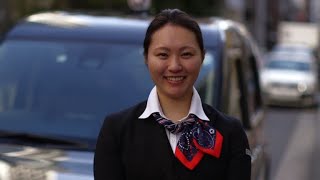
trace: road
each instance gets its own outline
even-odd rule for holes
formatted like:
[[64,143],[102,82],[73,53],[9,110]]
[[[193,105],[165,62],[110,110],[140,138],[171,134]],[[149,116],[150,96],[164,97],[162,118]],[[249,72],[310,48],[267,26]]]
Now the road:
[[265,133],[268,143],[268,148],[267,148],[272,160],[271,165],[271,176],[270,180],[319,180],[320,178],[320,108],[290,108],[268,107],[265,125]]

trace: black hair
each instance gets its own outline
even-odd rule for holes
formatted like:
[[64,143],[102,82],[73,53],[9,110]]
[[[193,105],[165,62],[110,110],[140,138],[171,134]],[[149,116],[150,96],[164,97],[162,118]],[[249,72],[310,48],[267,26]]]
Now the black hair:
[[198,24],[193,18],[186,13],[178,9],[167,9],[163,10],[158,14],[155,17],[151,22],[148,27],[146,33],[143,46],[144,46],[144,54],[145,58],[148,54],[148,51],[153,33],[169,23],[183,27],[189,30],[195,34],[197,42],[203,55],[205,51],[204,48],[203,42],[202,33]]

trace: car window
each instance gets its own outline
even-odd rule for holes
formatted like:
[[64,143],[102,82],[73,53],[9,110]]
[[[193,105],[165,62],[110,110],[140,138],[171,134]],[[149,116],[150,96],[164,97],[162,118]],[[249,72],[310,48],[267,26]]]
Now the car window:
[[229,67],[228,72],[229,77],[226,81],[227,85],[227,91],[229,92],[224,92],[226,97],[225,100],[228,102],[225,102],[226,106],[226,113],[239,119],[243,124],[245,120],[244,107],[243,103],[242,105],[243,97],[244,92],[242,91],[244,83],[245,85],[243,68],[241,63],[242,61],[244,51],[243,38],[233,29],[228,29],[226,32],[226,55],[225,57]]
[[272,69],[280,69],[289,70],[306,71],[310,71],[311,67],[310,68],[310,63],[305,62],[293,61],[287,60],[289,61],[283,60],[272,60],[267,64],[267,68]]
[[240,101],[241,93],[240,86],[239,82],[240,83],[237,65],[236,63],[232,63],[231,65],[230,74],[230,81],[229,88],[230,92],[228,92],[229,96],[228,101],[228,108],[226,112],[230,115],[240,120],[242,120],[242,113]]
[[202,68],[197,81],[196,83],[196,87],[201,98],[203,102],[214,106],[214,95],[215,89],[214,91],[215,83],[215,76],[214,74],[216,73],[215,68],[216,67],[215,52],[211,49],[207,49],[204,61],[203,60]]
[[249,57],[247,63],[246,77],[248,96],[248,108],[250,119],[261,109],[262,103],[260,91],[258,71],[257,59],[253,55]]
[[139,45],[115,44],[82,43],[31,41],[11,41],[6,43],[1,47],[0,60],[0,101],[0,127],[12,130],[23,131],[30,131],[39,133],[56,134],[65,136],[87,138],[92,139],[96,137],[102,121],[105,115],[119,110],[142,100],[152,87],[152,83],[149,77],[147,68],[144,64],[141,47]]

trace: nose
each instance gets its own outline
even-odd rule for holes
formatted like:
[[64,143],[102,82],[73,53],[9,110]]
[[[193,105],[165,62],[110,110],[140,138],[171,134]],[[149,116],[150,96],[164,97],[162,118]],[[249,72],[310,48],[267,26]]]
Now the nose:
[[178,56],[172,56],[174,57],[170,58],[169,63],[168,70],[172,72],[178,72],[182,70],[182,66],[181,61]]

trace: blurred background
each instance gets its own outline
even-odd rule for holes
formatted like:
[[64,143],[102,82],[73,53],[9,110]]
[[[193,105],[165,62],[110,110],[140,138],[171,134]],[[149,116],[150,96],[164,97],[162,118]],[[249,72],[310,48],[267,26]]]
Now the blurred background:
[[320,112],[318,108],[319,90],[319,65],[319,44],[320,0],[200,0],[143,0],[139,1],[119,0],[0,0],[0,38],[4,36],[5,32],[22,18],[34,13],[51,10],[64,10],[102,12],[111,15],[130,14],[153,15],[165,8],[178,8],[187,12],[195,17],[224,17],[244,24],[252,35],[263,55],[263,66],[261,70],[261,76],[262,88],[268,105],[264,131],[268,142],[268,149],[271,156],[270,179],[281,180],[316,180],[320,179],[320,154],[320,131]]
[[[217,1],[211,0],[204,0],[200,1],[190,0],[155,0],[150,3],[150,8],[144,10],[148,13],[153,14],[164,8],[172,7],[179,8],[195,16],[220,16],[229,18],[244,23],[249,29],[258,43],[263,48],[270,49],[277,41],[277,34],[279,22],[284,21],[292,21],[318,23],[320,14],[319,13],[320,1],[314,0],[235,0],[221,0]],[[133,10],[129,8],[127,0],[0,0],[0,34],[21,18],[32,13],[47,10],[53,10],[57,9],[62,10],[72,9],[77,10],[102,10],[108,13],[131,13]]]

